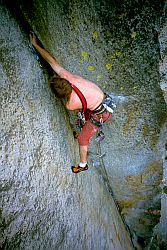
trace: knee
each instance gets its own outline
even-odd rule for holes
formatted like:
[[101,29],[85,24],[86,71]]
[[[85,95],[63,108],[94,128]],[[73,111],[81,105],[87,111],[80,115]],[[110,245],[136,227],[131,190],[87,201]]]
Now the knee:
[[80,133],[77,139],[78,140],[78,144],[81,146],[85,146],[89,144],[89,139],[85,137],[83,137],[81,133]]

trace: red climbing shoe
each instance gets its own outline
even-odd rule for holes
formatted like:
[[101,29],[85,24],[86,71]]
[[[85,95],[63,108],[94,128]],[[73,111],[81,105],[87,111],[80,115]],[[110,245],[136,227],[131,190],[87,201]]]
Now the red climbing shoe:
[[77,173],[88,170],[88,166],[87,163],[85,167],[81,167],[77,164],[76,166],[72,166],[71,168],[73,173]]

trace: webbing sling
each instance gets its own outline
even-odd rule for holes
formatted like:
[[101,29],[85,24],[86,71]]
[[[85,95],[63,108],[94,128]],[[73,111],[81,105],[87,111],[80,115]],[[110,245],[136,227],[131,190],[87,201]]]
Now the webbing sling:
[[86,99],[82,93],[74,84],[70,83],[70,84],[80,99],[80,100],[82,104],[82,112],[85,112],[87,109],[87,103]]

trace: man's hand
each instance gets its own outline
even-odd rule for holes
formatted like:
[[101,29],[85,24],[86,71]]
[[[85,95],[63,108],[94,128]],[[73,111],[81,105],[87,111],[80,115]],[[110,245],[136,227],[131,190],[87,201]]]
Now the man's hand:
[[46,51],[40,41],[34,33],[35,32],[30,32],[30,40],[32,44],[38,52],[43,58],[47,62],[48,62],[54,71],[59,75],[60,75],[60,71],[63,69],[59,64],[55,58],[48,52]]
[[39,44],[39,40],[35,34],[33,34],[35,33],[31,31],[30,34],[30,40],[32,44],[34,47]]

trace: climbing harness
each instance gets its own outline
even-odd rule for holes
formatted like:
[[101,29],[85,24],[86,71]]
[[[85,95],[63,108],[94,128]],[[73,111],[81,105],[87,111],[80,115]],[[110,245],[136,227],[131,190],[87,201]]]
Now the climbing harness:
[[115,103],[114,103],[112,98],[110,94],[103,93],[105,94],[105,96],[101,104],[92,111],[93,114],[101,114],[106,110],[111,113],[114,113],[116,108],[116,107]]
[[[93,114],[95,114],[99,115],[103,113],[103,112],[107,110],[109,112],[113,114],[116,108],[116,106],[113,102],[112,97],[108,94],[105,93],[105,97],[102,102],[97,108],[92,111]],[[103,126],[103,120],[104,119],[100,118],[100,121],[98,121],[93,117],[91,117],[90,121],[96,126],[100,127],[99,128],[97,136],[95,140],[98,142],[102,142],[100,141],[104,140],[105,136],[102,130]]]

